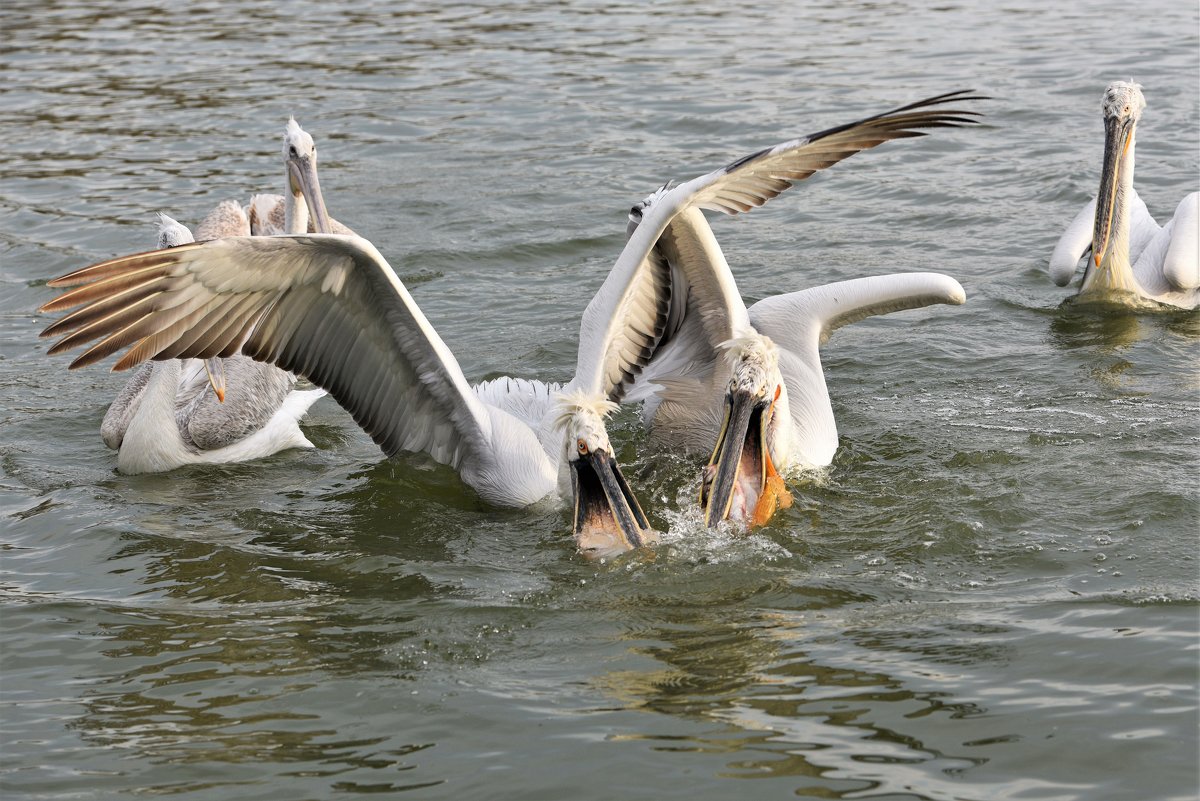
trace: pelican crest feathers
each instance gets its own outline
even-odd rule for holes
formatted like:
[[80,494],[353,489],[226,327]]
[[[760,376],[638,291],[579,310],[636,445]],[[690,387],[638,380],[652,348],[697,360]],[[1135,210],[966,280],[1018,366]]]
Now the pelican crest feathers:
[[555,423],[556,429],[566,429],[572,420],[580,416],[595,416],[602,420],[614,412],[619,408],[618,404],[598,395],[584,391],[575,391],[558,394],[555,400],[557,412]]

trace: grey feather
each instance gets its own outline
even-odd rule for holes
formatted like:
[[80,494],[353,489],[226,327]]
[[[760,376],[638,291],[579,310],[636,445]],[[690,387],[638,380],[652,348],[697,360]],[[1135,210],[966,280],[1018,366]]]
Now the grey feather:
[[271,365],[253,361],[247,357],[238,355],[223,359],[227,388],[224,404],[209,390],[206,373],[200,369],[199,379],[179,394],[176,404],[176,421],[185,442],[203,450],[214,450],[234,444],[262,429],[278,410],[296,383],[294,376]]
[[104,416],[101,426],[101,435],[106,446],[114,450],[119,449],[148,382],[154,365],[150,362],[139,366],[117,395]]

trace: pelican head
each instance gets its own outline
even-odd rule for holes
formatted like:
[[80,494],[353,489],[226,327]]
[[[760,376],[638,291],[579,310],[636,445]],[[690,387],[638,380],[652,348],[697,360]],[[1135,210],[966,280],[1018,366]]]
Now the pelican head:
[[164,213],[157,213],[158,231],[158,249],[164,249],[171,248],[194,242],[193,233],[184,225]]
[[1136,126],[1145,107],[1145,101],[1139,85],[1131,82],[1113,82],[1105,91],[1102,105],[1105,129],[1105,141],[1099,193],[1097,197],[1092,244],[1093,268],[1085,278],[1084,291],[1136,291],[1129,259],[1129,220],[1133,172],[1133,156]]
[[788,505],[790,500],[772,460],[770,444],[775,438],[779,420],[787,417],[776,413],[787,404],[786,389],[778,364],[778,350],[769,338],[750,331],[722,344],[731,373],[725,396],[723,422],[712,454],[703,476],[701,498],[706,524],[712,527],[726,518],[756,526],[766,522],[780,503]]
[[563,431],[565,458],[570,471],[573,499],[573,532],[580,551],[589,556],[613,555],[654,542],[657,538],[615,460],[605,424],[605,417],[616,409],[617,405],[603,398],[582,392],[560,396],[558,425]]
[[328,215],[320,188],[317,170],[317,153],[313,138],[301,128],[294,118],[289,118],[285,131],[283,142],[283,155],[287,169],[288,189],[297,203],[302,196],[314,223],[315,230],[320,233],[329,233],[331,229]]

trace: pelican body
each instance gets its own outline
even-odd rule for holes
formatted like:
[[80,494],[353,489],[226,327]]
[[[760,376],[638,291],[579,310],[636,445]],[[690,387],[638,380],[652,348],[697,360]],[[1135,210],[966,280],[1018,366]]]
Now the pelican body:
[[1200,193],[1192,192],[1180,202],[1172,219],[1160,228],[1133,187],[1136,128],[1146,104],[1139,84],[1116,81],[1107,87],[1102,104],[1105,134],[1099,194],[1077,215],[1058,242],[1049,262],[1050,277],[1058,286],[1065,286],[1073,278],[1079,260],[1090,248],[1091,254],[1078,295],[1080,301],[1094,300],[1142,307],[1148,300],[1171,307],[1195,310],[1200,304]]
[[[322,390],[292,391],[296,379],[283,371],[236,354],[226,359],[170,359],[143,363],[113,401],[100,427],[104,444],[117,451],[117,471],[126,474],[164,472],[190,464],[239,462],[261,458],[289,448],[312,448],[297,424],[312,404],[326,393]],[[190,231],[172,218],[159,214],[159,248],[177,247],[194,241]],[[218,207],[219,216],[237,220],[232,208],[242,208],[231,202]],[[217,396],[206,390],[215,379],[220,384]],[[226,394],[224,378],[233,379]],[[205,222],[212,231],[212,214]]]
[[[855,279],[767,298],[746,309],[731,270],[704,214],[691,208],[673,219],[654,250],[670,267],[674,294],[687,298],[667,324],[668,332],[627,396],[630,401],[644,401],[643,417],[658,442],[681,449],[711,454],[702,478],[701,502],[710,526],[726,519],[760,525],[789,500],[780,473],[789,469],[829,465],[837,449],[838,434],[818,351],[837,328],[865,317],[935,304],[962,304],[966,295],[956,280],[936,273],[906,273]],[[649,196],[631,211],[631,227],[638,225],[658,194]]]
[[619,470],[605,428],[605,418],[648,361],[663,336],[672,302],[659,303],[657,294],[667,279],[662,269],[642,268],[672,218],[692,206],[736,215],[761,205],[809,175],[854,153],[892,139],[923,135],[924,129],[972,124],[974,113],[942,108],[948,102],[974,99],[966,92],[953,92],[765,149],[664,192],[635,230],[582,316],[575,374],[565,386],[553,387],[520,379],[504,379],[471,388],[454,357],[383,256],[368,241],[354,236],[306,235],[231,238],[109,260],[65,275],[50,285],[73,288],[41,307],[45,311],[73,310],[43,331],[44,336],[61,335],[51,354],[99,339],[70,366],[88,365],[128,347],[113,369],[127,369],[149,359],[241,354],[300,374],[328,391],[387,454],[418,450],[455,469],[485,501],[520,507],[549,496],[572,497],[575,540],[584,553],[606,553],[646,545],[657,539]]

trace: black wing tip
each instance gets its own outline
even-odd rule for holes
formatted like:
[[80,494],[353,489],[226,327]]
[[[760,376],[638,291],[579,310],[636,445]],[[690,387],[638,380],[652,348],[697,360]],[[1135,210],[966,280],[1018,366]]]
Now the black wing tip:
[[742,166],[770,152],[775,147],[767,147],[742,157],[727,165],[723,168],[723,172],[728,173],[733,172]]
[[[963,89],[944,93],[913,102],[870,117],[860,120],[858,124],[900,115],[909,112],[952,103],[965,102],[988,101],[992,99],[989,95],[977,94],[975,89]],[[975,116],[982,116],[982,112],[954,109],[948,109],[940,113],[955,115],[969,114]]]
[[932,105],[937,105],[952,102],[983,101],[993,100],[989,95],[975,94],[977,90],[973,89],[961,89],[932,96],[886,113],[890,114],[903,110]]

